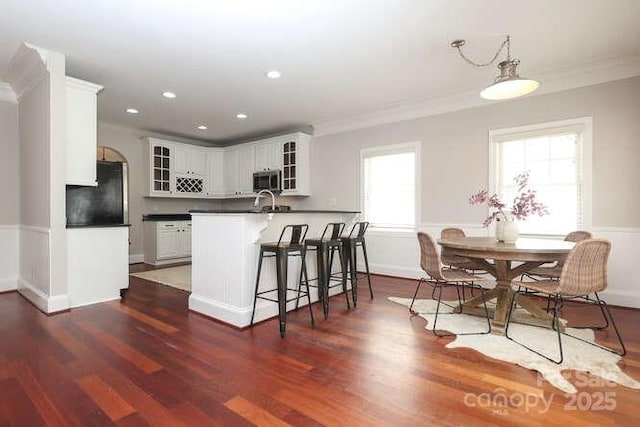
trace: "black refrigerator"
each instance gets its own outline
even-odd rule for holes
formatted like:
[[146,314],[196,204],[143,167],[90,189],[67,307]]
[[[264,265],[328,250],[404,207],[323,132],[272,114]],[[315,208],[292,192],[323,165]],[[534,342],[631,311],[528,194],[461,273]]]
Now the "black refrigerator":
[[85,186],[67,185],[66,190],[66,214],[68,226],[81,226],[123,224],[128,221],[127,204],[127,163],[117,162],[97,161],[97,186]]

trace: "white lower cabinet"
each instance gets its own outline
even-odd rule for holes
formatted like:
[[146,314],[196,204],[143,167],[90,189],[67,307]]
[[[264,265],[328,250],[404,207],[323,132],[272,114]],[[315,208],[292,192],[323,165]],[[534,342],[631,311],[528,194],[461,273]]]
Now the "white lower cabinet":
[[77,307],[106,301],[120,299],[121,289],[128,289],[129,277],[129,227],[79,227],[66,229],[67,243],[67,289],[70,307]]
[[191,256],[191,221],[145,221],[144,226],[144,235],[145,247],[144,262],[148,264],[159,265],[184,261],[189,261]]

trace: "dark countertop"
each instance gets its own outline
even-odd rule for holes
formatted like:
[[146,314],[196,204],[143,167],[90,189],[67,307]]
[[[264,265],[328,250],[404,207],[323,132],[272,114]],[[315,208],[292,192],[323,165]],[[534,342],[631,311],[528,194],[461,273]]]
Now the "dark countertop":
[[187,213],[180,214],[151,214],[143,215],[143,221],[170,221],[191,220],[191,215]]
[[205,213],[226,214],[224,213],[233,214],[243,213],[260,214],[272,213],[283,214],[297,214],[301,213],[322,214],[330,213],[347,214],[353,214],[362,213],[359,211],[353,211],[331,210],[283,210],[281,211],[277,210],[273,211],[269,210],[264,211],[260,210],[244,209],[229,210],[219,209],[218,210],[214,209],[215,210],[190,210],[189,213]]
[[129,227],[132,225],[128,224],[101,224],[79,225],[73,225],[67,224],[66,227],[67,229],[76,228],[103,228],[124,227]]

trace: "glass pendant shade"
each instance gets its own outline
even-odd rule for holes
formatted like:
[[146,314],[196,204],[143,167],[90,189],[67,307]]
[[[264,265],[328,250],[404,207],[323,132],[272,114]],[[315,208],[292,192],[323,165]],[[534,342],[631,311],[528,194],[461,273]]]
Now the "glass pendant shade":
[[517,70],[518,60],[502,61],[498,66],[501,72],[500,76],[496,78],[493,84],[489,86],[480,93],[482,98],[490,100],[501,100],[513,98],[525,95],[534,91],[539,87],[539,83],[534,80],[519,77]]

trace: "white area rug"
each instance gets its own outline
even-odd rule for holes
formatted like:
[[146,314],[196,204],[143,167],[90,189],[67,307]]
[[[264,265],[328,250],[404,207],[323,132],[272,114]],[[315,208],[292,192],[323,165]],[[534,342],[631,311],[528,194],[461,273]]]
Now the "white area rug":
[[[516,364],[529,369],[538,371],[548,382],[566,393],[577,393],[576,387],[561,374],[562,370],[572,370],[588,372],[629,388],[640,389],[640,382],[623,373],[617,363],[622,357],[567,336],[562,337],[564,357],[562,364],[558,365],[543,358],[500,335],[492,334],[457,336],[453,342],[447,344],[446,348],[455,348],[462,347],[474,349],[489,357]],[[532,348],[554,357],[558,354],[556,331],[522,324],[511,323],[509,334],[519,341],[526,342]],[[487,331],[486,318],[463,314],[442,314],[451,313],[452,309],[446,305],[441,305],[437,323],[438,330],[444,330],[454,333]],[[426,329],[431,331],[437,302],[433,300],[416,300],[413,307],[418,314],[427,320]],[[593,341],[595,336],[592,330],[567,328],[569,334]],[[408,307],[411,303],[411,299],[390,297],[389,300]],[[458,301],[444,302],[455,307]]]
[[191,265],[184,265],[180,266],[159,269],[136,273],[131,273],[130,275],[161,284],[182,290],[189,291],[191,290]]

